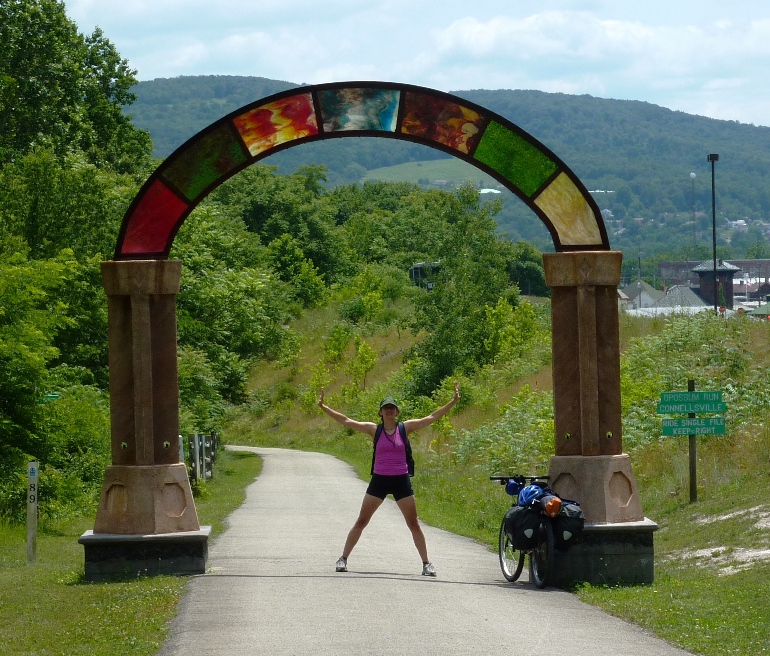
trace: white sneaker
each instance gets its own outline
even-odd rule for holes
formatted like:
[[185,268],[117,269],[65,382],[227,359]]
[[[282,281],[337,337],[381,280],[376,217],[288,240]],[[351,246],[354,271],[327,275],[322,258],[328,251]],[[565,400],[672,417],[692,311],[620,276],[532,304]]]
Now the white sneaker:
[[336,572],[347,572],[347,562],[345,557],[340,557],[336,563]]
[[426,563],[423,563],[422,575],[425,576],[436,577],[437,575],[435,568],[430,562]]

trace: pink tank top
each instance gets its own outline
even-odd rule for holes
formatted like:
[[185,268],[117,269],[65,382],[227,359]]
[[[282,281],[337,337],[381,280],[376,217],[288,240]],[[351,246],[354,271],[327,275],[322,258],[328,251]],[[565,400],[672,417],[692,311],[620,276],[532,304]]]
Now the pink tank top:
[[377,443],[375,451],[375,456],[374,473],[379,475],[394,476],[409,474],[406,459],[406,448],[398,427],[397,426],[393,435],[389,435],[385,432],[384,428]]

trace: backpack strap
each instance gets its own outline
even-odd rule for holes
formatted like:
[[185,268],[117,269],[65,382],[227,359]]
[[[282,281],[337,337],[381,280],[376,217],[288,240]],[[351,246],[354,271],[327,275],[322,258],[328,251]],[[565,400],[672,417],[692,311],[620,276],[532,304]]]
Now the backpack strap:
[[371,470],[370,474],[374,475],[374,468],[376,451],[376,447],[379,439],[384,429],[383,423],[379,423],[376,429],[375,434],[373,440],[373,452],[372,459]]

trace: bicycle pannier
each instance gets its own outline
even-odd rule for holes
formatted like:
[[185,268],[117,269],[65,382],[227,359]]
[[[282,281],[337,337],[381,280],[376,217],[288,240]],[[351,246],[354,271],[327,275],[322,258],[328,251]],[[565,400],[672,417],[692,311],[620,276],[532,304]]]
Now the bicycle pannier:
[[511,537],[514,548],[521,550],[531,549],[536,545],[538,536],[538,528],[541,520],[538,511],[530,507],[512,506],[505,515],[505,525],[506,531]]
[[556,548],[565,552],[571,546],[580,542],[585,521],[583,512],[578,503],[563,500],[559,514],[553,520],[554,535]]

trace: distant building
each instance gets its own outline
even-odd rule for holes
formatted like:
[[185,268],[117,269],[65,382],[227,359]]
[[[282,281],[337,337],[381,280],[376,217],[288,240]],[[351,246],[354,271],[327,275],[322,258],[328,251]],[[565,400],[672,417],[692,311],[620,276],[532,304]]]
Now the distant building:
[[664,297],[665,293],[655,289],[643,280],[638,280],[628,284],[622,291],[627,298],[627,309],[635,309],[648,308],[654,306],[660,299]]
[[741,268],[719,259],[716,264],[716,273],[713,260],[708,260],[693,268],[693,272],[699,275],[699,294],[702,299],[711,305],[723,306],[729,309],[734,309],[734,296],[733,277]]
[[770,293],[766,298],[767,302],[752,310],[748,311],[748,315],[762,319],[770,320]]
[[[692,287],[700,287],[700,278],[697,273],[693,271],[702,261],[679,261],[677,262],[659,262],[658,267],[658,278],[664,281],[666,285],[675,285],[688,284]],[[765,281],[770,282],[770,259],[740,260],[731,258],[730,263],[740,268],[744,276],[759,283]]]
[[739,232],[744,232],[748,230],[748,226],[745,220],[741,219],[735,221],[730,221],[731,228]]
[[420,262],[412,265],[409,271],[410,278],[415,285],[431,291],[434,285],[433,279],[440,269],[440,262]]
[[687,285],[675,285],[666,289],[665,296],[655,303],[653,307],[662,308],[693,308],[708,307],[701,297],[697,294]]

